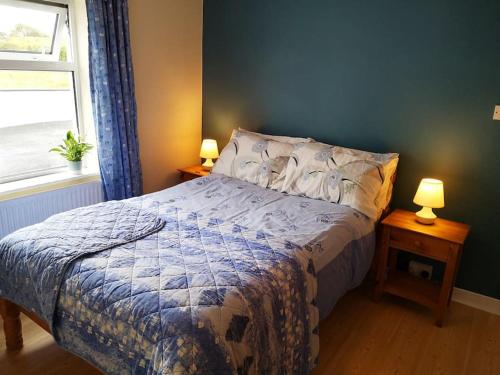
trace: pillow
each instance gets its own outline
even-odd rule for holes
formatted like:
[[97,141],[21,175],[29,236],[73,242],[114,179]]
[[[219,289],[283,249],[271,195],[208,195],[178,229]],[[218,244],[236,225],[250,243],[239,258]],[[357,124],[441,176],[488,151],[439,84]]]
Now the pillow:
[[385,181],[385,166],[391,162],[395,154],[376,154],[319,143],[302,143],[295,146],[295,149],[289,160],[286,171],[286,175],[281,191],[294,195],[303,195],[313,198],[349,206],[361,212],[373,220],[377,220],[381,212],[377,204],[380,199],[379,194]]
[[[280,142],[292,144],[296,144],[305,142],[307,143],[311,142],[315,142],[314,139],[310,138],[293,137],[287,136],[282,136],[270,135],[254,132],[249,131],[241,128],[239,128],[239,131],[244,133],[256,135],[269,140],[272,140]],[[231,138],[233,137],[236,131],[234,129]]]
[[379,218],[382,213],[388,206],[392,198],[393,186],[393,182],[392,178],[396,171],[399,159],[399,154],[395,153],[391,153],[381,154],[336,146],[340,149],[350,152],[357,157],[361,159],[373,159],[382,163],[384,179],[383,183],[375,201],[378,210],[377,219]]
[[289,157],[293,150],[293,145],[286,143],[269,140],[258,135],[246,132],[236,131],[229,143],[225,146],[211,172],[222,174],[256,184],[263,187],[277,190],[281,190],[284,179]]
[[378,217],[379,219],[384,210],[388,207],[390,203],[392,198],[393,188],[393,176],[395,175],[397,167],[399,160],[399,154],[391,154],[394,155],[388,162],[384,164],[384,183],[383,183],[378,196],[377,195],[376,203],[378,210]]

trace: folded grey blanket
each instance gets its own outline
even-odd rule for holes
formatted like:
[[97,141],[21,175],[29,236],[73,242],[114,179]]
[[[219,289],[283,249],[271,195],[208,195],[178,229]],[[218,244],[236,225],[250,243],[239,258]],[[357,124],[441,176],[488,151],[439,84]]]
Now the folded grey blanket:
[[57,214],[38,224],[21,229],[7,236],[0,241],[0,297],[9,299],[31,310],[46,321],[53,331],[53,318],[61,282],[68,266],[77,258],[141,239],[162,229],[166,223],[157,214],[139,205],[135,205],[125,201],[110,201]]

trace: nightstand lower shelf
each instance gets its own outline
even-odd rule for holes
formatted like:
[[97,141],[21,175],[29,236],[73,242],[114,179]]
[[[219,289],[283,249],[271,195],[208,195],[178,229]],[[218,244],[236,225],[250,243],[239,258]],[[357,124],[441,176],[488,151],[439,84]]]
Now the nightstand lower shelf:
[[437,308],[441,290],[441,284],[428,280],[418,278],[405,272],[397,271],[390,271],[384,284],[383,291],[403,298],[408,299],[433,309]]

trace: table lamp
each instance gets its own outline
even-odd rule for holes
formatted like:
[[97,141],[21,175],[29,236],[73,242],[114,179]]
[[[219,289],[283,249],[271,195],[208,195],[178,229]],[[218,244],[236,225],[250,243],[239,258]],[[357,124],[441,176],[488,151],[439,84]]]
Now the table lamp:
[[202,166],[204,170],[211,170],[214,164],[212,160],[212,159],[220,157],[219,156],[219,154],[216,140],[212,139],[204,139],[202,143],[200,153],[200,157],[206,159]]
[[423,207],[421,211],[416,212],[416,220],[423,224],[433,224],[437,216],[432,211],[433,208],[440,208],[444,207],[444,197],[443,182],[439,180],[430,178],[423,178],[421,181],[417,191],[413,200],[414,203]]

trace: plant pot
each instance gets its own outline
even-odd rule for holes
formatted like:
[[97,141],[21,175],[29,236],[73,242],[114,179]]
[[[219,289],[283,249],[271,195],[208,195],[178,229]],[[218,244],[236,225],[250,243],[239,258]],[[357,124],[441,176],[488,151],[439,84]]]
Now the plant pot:
[[68,168],[71,173],[77,175],[81,175],[82,173],[82,161],[67,161],[68,165]]

